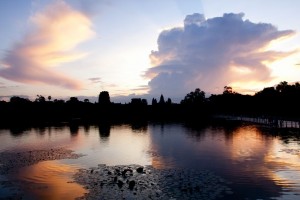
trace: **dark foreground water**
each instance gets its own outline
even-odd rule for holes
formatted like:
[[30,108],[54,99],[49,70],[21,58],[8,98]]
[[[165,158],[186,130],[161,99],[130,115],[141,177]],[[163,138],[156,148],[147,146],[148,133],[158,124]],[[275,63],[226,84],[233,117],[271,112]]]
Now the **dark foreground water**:
[[[72,177],[79,168],[95,167],[99,164],[114,165],[127,165],[131,164],[150,165],[157,169],[172,168],[208,170],[230,182],[233,194],[222,198],[223,199],[300,199],[300,131],[271,130],[253,125],[238,124],[214,125],[198,127],[181,124],[146,124],[127,124],[117,125],[103,124],[95,126],[68,126],[18,129],[0,129],[0,152],[11,151],[23,151],[65,147],[86,156],[75,159],[69,159],[45,161],[23,168],[13,174],[0,176],[0,200],[15,193],[22,193],[24,199],[73,199],[82,195],[87,191],[80,185],[74,182]],[[11,186],[9,182],[19,182],[18,187]]]

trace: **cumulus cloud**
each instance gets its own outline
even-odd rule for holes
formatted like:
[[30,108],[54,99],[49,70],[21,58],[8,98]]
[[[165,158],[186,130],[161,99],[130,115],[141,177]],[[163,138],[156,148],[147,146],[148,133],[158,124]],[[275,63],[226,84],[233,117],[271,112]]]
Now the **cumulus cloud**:
[[211,93],[222,92],[223,87],[234,82],[265,82],[271,80],[271,72],[267,64],[286,57],[295,52],[283,52],[267,50],[268,45],[273,41],[287,37],[291,37],[295,32],[291,30],[285,30],[281,31],[271,24],[263,23],[254,23],[248,20],[243,20],[244,14],[242,13],[237,14],[231,13],[225,14],[221,17],[207,19],[201,14],[196,13],[191,15],[186,16],[183,27],[177,27],[161,32],[158,38],[158,50],[150,53],[150,59],[153,66],[144,75],[150,79],[149,84],[151,94],[165,94],[169,96],[173,96],[184,95],[196,88],[200,88],[205,91]]
[[3,68],[0,71],[0,76],[13,81],[32,84],[46,84],[59,86],[70,89],[82,89],[82,83],[64,74],[53,67],[63,63],[72,61],[84,57],[85,53],[74,52],[73,49],[79,44],[89,39],[95,35],[91,28],[92,24],[89,18],[82,13],[71,8],[69,5],[62,1],[56,1],[55,3],[48,6],[41,12],[36,14],[29,19],[32,24],[32,29],[24,36],[20,42],[15,43],[11,50],[7,51],[2,61]]

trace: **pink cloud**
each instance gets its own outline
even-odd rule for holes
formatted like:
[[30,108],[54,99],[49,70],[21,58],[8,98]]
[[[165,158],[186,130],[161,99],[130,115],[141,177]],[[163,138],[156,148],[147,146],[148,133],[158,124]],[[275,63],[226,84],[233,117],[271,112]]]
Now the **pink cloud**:
[[94,33],[91,28],[92,24],[89,18],[82,13],[73,9],[67,4],[62,1],[58,1],[53,4],[47,6],[43,11],[36,14],[29,19],[33,26],[33,29],[23,36],[21,41],[16,43],[6,54],[2,61],[4,68],[0,70],[0,76],[13,81],[31,84],[43,84],[54,85],[70,89],[80,89],[83,87],[83,83],[60,72],[56,69],[52,68],[63,63],[73,61],[83,57],[87,54],[83,53],[75,52],[74,49],[77,45],[93,37]]

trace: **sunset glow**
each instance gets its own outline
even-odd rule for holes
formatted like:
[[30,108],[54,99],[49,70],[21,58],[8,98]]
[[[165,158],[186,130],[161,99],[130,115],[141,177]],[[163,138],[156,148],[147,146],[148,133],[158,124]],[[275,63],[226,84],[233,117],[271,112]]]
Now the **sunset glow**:
[[[231,85],[236,92],[252,94],[266,87],[273,86],[281,81],[294,82],[299,81],[300,69],[298,65],[300,61],[299,45],[300,41],[299,31],[300,23],[296,20],[299,15],[296,9],[298,2],[292,1],[250,1],[241,0],[238,5],[232,0],[218,4],[214,1],[187,0],[184,4],[178,0],[174,1],[168,0],[163,2],[156,0],[149,3],[132,0],[124,2],[120,1],[109,3],[103,1],[55,0],[44,2],[18,2],[18,8],[7,0],[0,2],[2,10],[0,21],[6,27],[2,34],[0,58],[0,99],[6,100],[15,95],[24,96],[32,100],[37,94],[67,99],[71,96],[83,96],[94,101],[101,90],[106,90],[110,92],[112,99],[127,103],[133,97],[156,98],[161,94],[176,99],[182,99],[184,95],[196,88],[200,88],[209,94],[218,94],[222,92],[225,85]],[[260,13],[255,12],[258,4],[263,8]],[[17,14],[6,12],[17,8]]]

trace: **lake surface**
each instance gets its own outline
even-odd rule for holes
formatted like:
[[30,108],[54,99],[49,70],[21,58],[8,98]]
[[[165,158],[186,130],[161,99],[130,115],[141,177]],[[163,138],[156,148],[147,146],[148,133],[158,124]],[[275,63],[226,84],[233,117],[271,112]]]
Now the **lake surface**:
[[[20,181],[24,194],[23,199],[73,199],[82,195],[87,192],[83,187],[72,180],[72,175],[80,168],[96,167],[98,164],[117,165],[137,164],[142,165],[151,165],[156,168],[174,168],[208,170],[231,182],[230,186],[233,192],[231,196],[226,196],[222,199],[300,199],[300,131],[270,130],[256,125],[242,124],[234,124],[198,126],[192,126],[176,123],[163,124],[145,123],[143,124],[105,124],[85,126],[67,126],[19,129],[0,129],[0,152],[9,151],[24,151],[64,147],[86,156],[75,159],[68,159],[49,161],[45,161],[23,168],[17,173],[7,176],[0,176],[0,181]],[[12,193],[19,192],[18,188],[9,188],[2,185],[0,189],[0,199]]]

